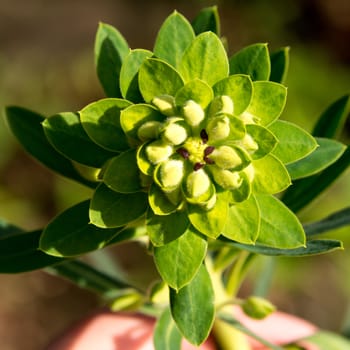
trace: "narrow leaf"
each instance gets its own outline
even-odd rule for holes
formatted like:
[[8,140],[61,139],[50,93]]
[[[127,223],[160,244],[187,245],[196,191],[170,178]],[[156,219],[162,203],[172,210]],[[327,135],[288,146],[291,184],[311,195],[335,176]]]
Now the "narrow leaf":
[[28,152],[45,166],[61,175],[79,182],[90,187],[94,188],[96,184],[87,180],[80,175],[69,160],[57,151],[48,141],[43,130],[42,123],[45,119],[43,116],[31,111],[20,107],[11,106],[6,108],[6,118],[12,132],[27,152]]
[[89,138],[81,125],[79,115],[76,113],[67,112],[58,114],[46,119],[43,124],[45,134],[51,144],[62,154],[68,158],[85,165],[97,168],[100,168],[107,160],[116,154],[100,147]]
[[245,74],[250,76],[253,81],[258,80],[268,80],[270,76],[270,59],[267,44],[263,43],[259,43],[248,46],[239,51],[230,58],[229,62],[231,75],[236,74]]
[[322,114],[316,124],[313,130],[312,134],[319,137],[332,138],[337,137],[342,129],[348,115],[350,104],[350,95],[345,95],[340,98],[331,104]]
[[201,265],[206,254],[207,246],[206,240],[191,227],[181,235],[181,236],[167,244],[158,247],[154,247],[154,257],[156,266],[162,278],[169,286],[177,291],[189,283],[193,279]]
[[203,8],[194,19],[192,22],[192,26],[197,36],[198,35],[206,31],[210,31],[216,34],[220,37],[220,21],[217,6],[213,6],[211,7]]
[[298,248],[305,245],[305,234],[302,226],[297,217],[281,202],[276,198],[270,195],[255,195],[261,214],[261,221],[259,234],[256,243],[274,248],[289,249]]
[[273,81],[279,83],[285,83],[285,79],[286,80],[289,67],[289,47],[285,47],[273,52],[270,54],[271,68],[270,79],[268,80]]
[[122,95],[125,99],[129,100],[136,103],[143,101],[141,93],[139,88],[138,77],[139,70],[142,64],[145,60],[153,55],[151,51],[140,49],[134,49],[136,50],[131,50],[124,60],[120,73],[120,87]]
[[102,248],[118,233],[118,229],[105,229],[99,228],[90,223],[89,216],[89,201],[84,201],[68,209],[53,219],[44,230],[40,239],[40,249],[46,253],[55,256],[62,257],[66,257],[79,255]]
[[174,11],[164,22],[159,30],[156,40],[154,48],[154,52],[155,56],[165,61],[171,65],[175,68],[178,67],[184,52],[190,44],[195,36],[194,32],[191,25],[185,17],[176,11]]
[[92,224],[102,228],[109,228],[120,227],[129,223],[139,218],[146,212],[148,205],[147,198],[147,194],[140,192],[125,194],[115,192],[102,183],[96,189],[90,204],[90,219]]
[[129,47],[126,41],[119,31],[112,26],[104,23],[100,23],[96,35],[94,51],[95,51],[95,64],[97,72],[97,75],[105,92],[108,97],[121,97],[119,86],[119,75],[123,60],[129,52]]
[[170,289],[170,302],[172,315],[180,331],[188,341],[198,346],[207,338],[211,330],[215,315],[214,296],[214,291],[212,286],[210,276],[203,264],[191,282],[191,283],[181,289],[177,293],[174,289]]
[[315,138],[319,146],[317,149],[308,156],[298,161],[286,165],[290,175],[292,179],[297,179],[307,177],[318,173],[328,167],[341,157],[344,152],[346,148],[343,144],[337,141],[331,139],[321,138]]
[[107,99],[103,99],[92,103],[85,107],[79,112],[82,126],[87,134],[95,143],[108,150],[115,151],[122,151],[128,149],[129,147],[126,137],[120,125],[120,112],[132,103],[122,99],[117,99],[109,98]]
[[170,309],[166,308],[160,317],[157,322],[154,330],[153,339],[155,350],[181,350],[181,343],[182,337],[171,315]]
[[213,32],[206,32],[197,36],[192,42],[183,55],[181,63],[178,68],[180,73],[186,83],[197,78],[205,81],[211,86],[215,84],[218,81],[227,77],[229,72],[228,61],[225,49],[219,38]]

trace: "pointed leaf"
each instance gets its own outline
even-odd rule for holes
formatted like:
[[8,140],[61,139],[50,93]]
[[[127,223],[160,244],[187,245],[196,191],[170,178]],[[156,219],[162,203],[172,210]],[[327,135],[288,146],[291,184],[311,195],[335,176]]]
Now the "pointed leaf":
[[74,180],[93,188],[96,186],[95,183],[88,181],[80,175],[69,160],[58,152],[56,150],[48,141],[43,131],[42,122],[46,119],[38,114],[29,110],[19,107],[12,106],[6,108],[6,118],[11,130],[26,151],[50,169],[66,177]]
[[338,136],[343,127],[349,112],[350,102],[350,95],[345,95],[331,104],[322,114],[319,119],[314,128],[312,134],[319,137],[333,138]]
[[269,126],[269,130],[277,137],[278,141],[277,145],[272,153],[278,158],[285,164],[291,163],[305,157],[315,150],[317,146],[317,142],[311,135],[301,128],[294,124],[282,120],[278,120]]
[[253,94],[251,102],[247,110],[247,112],[251,114],[257,118],[259,123],[260,124],[265,126],[270,124],[278,118],[283,110],[286,102],[287,90],[283,85],[277,83],[265,81],[257,81],[253,83]]
[[112,26],[101,22],[97,31],[95,42],[95,64],[97,72],[97,75],[105,92],[108,97],[121,97],[119,86],[119,75],[123,60],[129,52],[129,47],[126,41],[119,31]]
[[122,151],[128,149],[129,147],[126,137],[120,125],[120,112],[132,103],[122,99],[117,99],[109,98],[97,101],[90,104],[85,107],[79,112],[82,126],[87,134],[95,143],[108,150],[115,151]]
[[197,233],[191,225],[180,237],[162,246],[154,247],[154,257],[156,266],[163,280],[173,289],[178,290],[188,284],[194,277],[201,265],[206,254],[207,247],[207,243],[204,237]]
[[258,205],[254,196],[250,196],[247,200],[230,206],[229,209],[225,226],[223,230],[222,235],[230,239],[241,243],[252,244],[255,242],[259,233],[260,225],[260,213]]
[[105,184],[113,190],[117,192],[124,193],[129,193],[138,192],[142,190],[142,186],[140,176],[140,172],[137,165],[136,160],[136,149],[131,149],[110,160],[104,172],[103,176],[103,180]]
[[40,230],[29,232],[24,232],[18,228],[13,228],[5,227],[5,233],[3,228],[0,229],[0,273],[20,273],[39,269],[64,261],[64,259],[59,258],[48,255],[38,249],[39,245],[39,240],[42,232]]
[[184,52],[193,40],[195,37],[195,35],[191,25],[185,17],[176,11],[174,11],[164,22],[159,30],[156,40],[154,48],[154,52],[155,56],[165,61],[171,65],[176,68],[178,67]]
[[285,47],[273,52],[270,54],[271,68],[270,78],[269,80],[274,82],[281,83],[285,83],[289,67],[289,47]]
[[244,112],[248,107],[251,101],[253,92],[253,85],[251,79],[246,75],[233,75],[221,80],[215,84],[213,88],[215,96],[227,95],[232,99],[234,106],[234,115],[238,116]]
[[139,72],[139,86],[141,93],[143,97],[146,102],[151,102],[153,98],[157,96],[166,95],[175,96],[176,92],[183,86],[183,81],[179,73],[169,64],[159,59],[149,58],[141,66]]
[[105,229],[99,228],[90,223],[89,216],[89,201],[84,201],[68,209],[53,219],[44,230],[40,239],[40,249],[50,255],[61,257],[66,257],[79,255],[102,248],[118,233],[118,229]]
[[323,170],[332,164],[338,159],[339,159],[344,152],[346,148],[343,144],[337,141],[330,139],[320,138],[316,138],[319,147],[307,157],[295,162],[288,164],[287,167],[289,173],[292,179],[296,179],[310,176],[315,174]]
[[252,162],[254,169],[254,177],[253,186],[254,192],[261,193],[266,193],[273,194],[278,193],[284,190],[290,186],[291,182],[290,177],[287,170],[280,160],[270,154],[263,158],[256,160]]
[[165,120],[165,116],[159,112],[159,110],[152,106],[147,104],[136,104],[132,105],[121,112],[121,125],[124,131],[127,136],[133,139],[138,139],[138,130],[145,122],[152,121],[157,121],[161,122]]
[[206,81],[211,86],[215,84],[218,81],[228,76],[229,67],[228,66],[228,61],[225,49],[219,38],[213,32],[206,32],[197,36],[185,52],[182,58],[181,64],[178,68],[180,73],[186,83],[197,78]]
[[227,197],[226,193],[221,194],[217,193],[217,198],[215,206],[212,209],[208,211],[198,205],[188,205],[188,215],[190,220],[192,224],[198,231],[207,236],[214,239],[218,237],[221,233],[225,225],[227,219],[228,211],[228,204]]
[[197,36],[198,35],[203,32],[210,31],[216,34],[220,37],[220,20],[218,11],[217,6],[210,6],[212,7],[203,8],[194,19],[192,22],[192,26]]
[[214,296],[214,291],[212,286],[210,277],[204,265],[201,266],[198,272],[191,282],[191,283],[181,289],[177,293],[174,289],[170,289],[170,300],[172,315],[179,329],[186,339],[197,346],[203,342],[208,336],[212,327],[215,315]]
[[259,234],[256,243],[275,248],[290,249],[305,246],[305,235],[303,228],[298,219],[284,204],[274,197],[270,195],[255,195],[261,214],[261,221]]
[[153,339],[155,350],[181,350],[181,343],[182,337],[171,315],[170,309],[166,308],[160,317],[157,322],[154,330]]
[[153,55],[152,51],[140,49],[134,49],[136,50],[131,50],[124,60],[120,72],[120,89],[123,97],[128,100],[135,102],[142,102],[143,100],[139,89],[138,78],[138,73],[141,66],[145,60]]
[[174,240],[181,236],[188,228],[190,224],[185,211],[177,211],[168,215],[155,215],[150,208],[147,212],[146,222],[147,228],[147,232],[153,245],[157,246],[161,246],[165,244],[169,243]]
[[270,61],[268,49],[267,44],[260,43],[248,46],[239,51],[230,58],[229,62],[231,75],[236,74],[246,74],[250,76],[253,81],[258,80],[268,80],[270,76]]
[[178,91],[175,97],[176,105],[183,106],[188,100],[192,100],[199,104],[203,109],[207,109],[206,108],[212,100],[214,96],[211,88],[208,84],[201,80],[195,79],[186,84],[180,89]]
[[84,130],[80,122],[79,115],[75,113],[67,112],[58,114],[46,119],[43,124],[45,134],[51,144],[61,153],[68,158],[85,165],[97,168],[100,168],[107,160],[116,154],[100,147],[90,139]]
[[91,223],[98,227],[105,228],[109,228],[120,227],[129,223],[141,217],[146,212],[148,205],[147,198],[147,194],[140,192],[125,194],[115,192],[102,183],[96,189],[90,204],[90,211],[89,215]]

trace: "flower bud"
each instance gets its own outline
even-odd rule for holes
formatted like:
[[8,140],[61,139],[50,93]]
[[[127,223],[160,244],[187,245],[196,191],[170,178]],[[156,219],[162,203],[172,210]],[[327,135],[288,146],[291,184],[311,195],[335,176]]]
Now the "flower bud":
[[235,189],[241,186],[242,182],[242,178],[240,176],[238,172],[232,172],[228,170],[221,169],[217,167],[211,167],[211,171],[213,175],[214,179],[215,182],[220,186],[225,189],[230,190]]
[[183,161],[179,160],[170,160],[161,164],[159,171],[159,177],[158,179],[164,189],[174,189],[175,187],[179,186],[183,178],[184,174],[184,168]]
[[223,95],[215,98],[212,102],[210,106],[210,115],[213,116],[218,113],[220,113],[233,114],[234,110],[234,104],[232,100],[229,96],[225,95]]
[[178,118],[174,117],[176,118],[170,118],[167,122],[162,131],[162,137],[164,141],[174,145],[179,145],[184,142],[187,139],[188,135],[188,131],[186,128],[185,122],[182,118]]
[[186,187],[187,193],[191,196],[189,197],[195,198],[200,196],[206,193],[209,189],[211,183],[209,178],[205,171],[203,169],[199,169],[199,170],[193,172],[188,175],[186,183]]
[[259,147],[257,143],[254,140],[251,135],[247,134],[245,134],[245,135],[241,142],[243,147],[250,153],[254,153]]
[[250,183],[254,180],[255,173],[254,166],[251,164],[250,164],[243,170],[244,172],[247,176]]
[[240,119],[242,120],[244,124],[257,124],[255,123],[259,122],[260,118],[257,117],[250,113],[246,111],[240,115]]
[[172,116],[176,114],[175,99],[173,96],[167,95],[162,95],[153,98],[152,103],[154,105],[158,108],[161,113],[167,116]]
[[156,139],[158,136],[160,127],[162,126],[162,123],[161,123],[157,121],[148,121],[143,124],[140,127],[137,132],[138,138],[142,141],[150,140],[152,139]]
[[209,141],[212,142],[220,140],[222,140],[228,137],[230,133],[230,127],[229,118],[225,116],[219,116],[210,119],[206,128],[206,133],[207,131]]
[[242,164],[242,160],[236,151],[232,148],[228,146],[221,146],[217,148],[210,154],[210,158],[214,161],[217,166],[223,169],[231,169],[236,167]]
[[184,105],[182,111],[184,117],[187,123],[192,126],[198,126],[203,120],[205,116],[204,110],[202,108],[199,104],[192,100],[188,100]]
[[168,159],[171,154],[173,153],[173,149],[171,145],[165,144],[162,140],[158,140],[153,142],[146,147],[146,154],[149,161],[153,164],[157,164]]
[[255,319],[262,319],[266,317],[270,314],[275,311],[276,307],[267,300],[263,298],[255,296],[251,296],[244,301],[242,305],[242,308],[245,314]]

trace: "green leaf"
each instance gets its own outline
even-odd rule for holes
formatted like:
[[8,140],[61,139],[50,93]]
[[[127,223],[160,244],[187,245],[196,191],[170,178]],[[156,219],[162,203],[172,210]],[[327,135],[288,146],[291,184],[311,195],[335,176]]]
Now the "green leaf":
[[107,160],[115,155],[115,153],[100,147],[89,138],[82,126],[80,122],[79,115],[76,113],[67,112],[58,114],[46,119],[43,124],[45,134],[51,144],[62,154],[68,158],[82,164],[96,168],[100,168]]
[[138,192],[142,190],[140,174],[136,161],[136,149],[131,149],[116,157],[112,158],[109,162],[104,172],[103,176],[103,180],[106,185],[112,189],[117,192],[124,193],[129,193]]
[[285,204],[295,212],[303,208],[313,200],[336,180],[350,165],[350,146],[348,146],[346,150],[340,158],[336,162],[319,174],[306,178],[294,181],[293,185],[286,191],[282,199]]
[[228,65],[228,61],[225,49],[219,38],[213,32],[206,32],[197,36],[192,42],[183,55],[181,63],[178,69],[185,82],[188,82],[197,78],[205,81],[211,86],[228,76],[229,69]]
[[316,140],[308,133],[304,130],[298,126],[292,123],[280,120],[278,120],[269,126],[269,130],[277,137],[278,141],[277,145],[272,153],[278,158],[285,164],[291,163],[305,157],[315,150],[317,146]]
[[105,228],[121,227],[141,217],[146,212],[148,205],[147,198],[147,194],[140,192],[125,194],[115,192],[102,183],[96,189],[90,204],[90,211],[89,215],[91,223],[98,227]]
[[89,216],[89,201],[84,201],[68,209],[56,217],[47,225],[42,234],[39,246],[41,250],[50,255],[61,257],[67,257],[79,255],[105,247],[112,238],[118,233],[118,229],[105,229],[99,228],[90,223]]
[[206,254],[207,248],[207,243],[205,238],[196,232],[191,225],[181,236],[170,242],[162,246],[154,247],[154,257],[156,266],[162,278],[169,286],[177,291],[186,285],[193,279],[202,264]]
[[212,286],[210,277],[204,265],[201,266],[198,272],[191,282],[177,292],[173,289],[170,289],[170,302],[172,315],[179,329],[186,339],[198,346],[208,337],[213,323],[215,314],[214,297],[214,291]]
[[344,337],[341,337],[340,335],[327,331],[318,331],[318,332],[306,338],[305,341],[314,345],[320,350],[342,350],[349,349],[350,347],[350,341]]
[[261,221],[259,234],[256,243],[266,246],[275,248],[290,249],[305,246],[305,234],[302,226],[295,214],[284,205],[281,201],[270,195],[255,195],[261,214]]
[[134,49],[136,50],[131,50],[125,58],[121,67],[120,74],[120,89],[123,97],[128,100],[135,102],[142,102],[143,100],[139,88],[138,77],[138,73],[141,66],[145,60],[153,55],[152,51],[140,49]]
[[218,11],[217,6],[210,6],[212,7],[203,8],[194,19],[192,22],[192,26],[197,36],[198,35],[206,31],[210,31],[214,33],[220,37],[220,20]]
[[340,98],[331,104],[322,114],[316,124],[313,130],[312,134],[315,136],[329,138],[333,138],[339,135],[340,132],[343,128],[345,122],[348,115],[350,104],[350,95],[345,95]]
[[289,47],[284,47],[280,49],[275,51],[270,54],[271,67],[271,71],[269,80],[275,82],[284,84],[285,80],[286,80],[289,67]]
[[307,242],[306,247],[302,247],[291,249],[283,249],[266,246],[259,244],[251,245],[236,243],[231,243],[236,247],[241,249],[246,250],[252,253],[270,256],[278,256],[297,257],[301,257],[313,255],[317,255],[327,253],[336,250],[342,250],[343,248],[342,242],[335,240],[325,240],[311,240]]
[[123,99],[107,98],[92,103],[83,108],[79,113],[82,126],[89,137],[98,145],[108,150],[115,151],[122,151],[128,149],[129,147],[127,140],[120,124],[120,113],[124,108],[128,107],[131,103]]
[[249,76],[245,75],[233,75],[221,80],[215,84],[213,88],[215,96],[227,95],[232,99],[234,106],[234,115],[238,116],[244,112],[248,107],[251,101],[252,96],[253,92],[253,85],[251,80]]
[[97,185],[83,178],[68,159],[55,150],[55,149],[48,141],[43,131],[42,122],[46,119],[42,116],[32,111],[20,107],[10,106],[5,109],[8,124],[12,132],[27,152],[28,152],[45,166],[61,175],[79,182],[93,188]]
[[174,204],[166,195],[161,189],[161,188],[154,183],[152,183],[150,187],[149,194],[149,203],[151,208],[155,215],[168,215],[171,213],[175,212],[179,206],[179,204]]
[[153,335],[153,339],[155,350],[181,350],[181,343],[182,337],[171,315],[170,309],[166,308],[161,315],[156,324]]
[[258,236],[260,227],[260,211],[256,200],[254,196],[250,196],[247,200],[230,206],[229,209],[225,226],[222,232],[222,235],[230,239],[241,243],[252,244],[255,242]]
[[286,87],[280,84],[272,82],[266,81],[254,81],[253,84],[253,94],[251,102],[247,110],[247,112],[257,118],[259,124],[266,126],[270,124],[278,118],[282,112],[286,103],[287,91]]
[[176,92],[182,87],[184,83],[179,73],[169,64],[159,59],[149,58],[141,65],[139,72],[139,86],[141,93],[143,97],[146,102],[151,102],[153,98],[158,96],[165,95],[175,96]]
[[250,76],[253,81],[258,80],[268,80],[270,76],[270,59],[267,44],[263,43],[258,43],[246,47],[242,49],[232,56],[229,61],[230,73],[231,75],[236,74],[246,74]]
[[187,101],[192,100],[199,104],[205,110],[209,104],[212,100],[214,96],[211,88],[208,84],[201,80],[195,79],[186,84],[180,89],[178,91],[175,97],[175,101],[177,106],[183,106]]
[[105,92],[108,97],[121,97],[119,86],[119,75],[123,60],[129,52],[129,47],[127,42],[117,29],[110,25],[102,23],[100,22],[96,35],[94,51],[95,57],[95,64],[97,72],[97,75]]
[[151,209],[149,209],[146,218],[147,232],[153,245],[157,246],[161,246],[167,244],[181,236],[188,228],[190,224],[185,211],[177,211],[168,215],[155,215]]
[[198,205],[188,205],[188,215],[190,220],[192,224],[198,231],[207,236],[214,239],[218,237],[221,233],[225,225],[227,218],[229,205],[228,205],[226,193],[217,193],[217,198],[215,206],[210,210],[208,211]]
[[155,56],[165,61],[174,67],[177,68],[186,49],[194,39],[195,35],[191,25],[185,17],[176,11],[174,11],[164,22],[158,32],[154,48],[154,52]]
[[254,177],[253,186],[254,192],[261,193],[266,193],[273,194],[281,192],[290,186],[291,182],[290,177],[287,170],[280,160],[278,160],[274,155],[269,154],[264,157],[260,159],[256,160],[252,162],[254,169]]
[[63,261],[64,259],[59,258],[48,255],[38,249],[39,245],[39,240],[42,232],[40,230],[29,232],[24,232],[18,228],[10,227],[5,227],[2,225],[0,232],[0,273],[20,273],[43,268]]
[[315,174],[323,170],[328,167],[341,157],[344,152],[346,148],[343,144],[337,141],[331,139],[321,138],[315,138],[319,146],[317,149],[308,156],[298,161],[288,164],[287,167],[289,173],[292,179],[297,179],[310,176]]
[[276,145],[278,145],[279,141],[272,132],[268,129],[259,125],[255,124],[247,124],[246,127],[247,133],[252,136],[253,140],[258,144],[258,149],[251,155],[252,159],[260,159],[274,150]]
[[152,106],[147,104],[136,104],[128,107],[121,112],[121,125],[124,131],[127,136],[133,139],[138,139],[138,130],[140,126],[149,121],[157,121],[161,122],[165,120],[165,116],[159,112],[159,110]]
[[319,221],[309,223],[304,225],[304,229],[307,236],[317,235],[332,230],[345,226],[350,225],[350,207],[347,207],[330,215],[323,219]]

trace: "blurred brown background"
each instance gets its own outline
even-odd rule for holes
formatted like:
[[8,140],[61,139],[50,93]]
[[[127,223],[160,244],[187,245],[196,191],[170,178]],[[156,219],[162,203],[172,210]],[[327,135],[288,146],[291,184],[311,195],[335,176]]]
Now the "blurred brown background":
[[[202,7],[217,4],[222,18],[222,32],[228,39],[230,54],[246,45],[258,42],[268,42],[272,50],[284,46],[291,46],[291,66],[287,83],[289,96],[284,118],[292,120],[310,130],[315,120],[326,106],[349,90],[350,72],[350,2],[346,0],[261,0],[243,1],[157,0],[43,1],[0,0],[0,107],[13,104],[23,106],[47,115],[63,111],[78,110],[90,102],[103,97],[103,93],[96,78],[93,60],[94,37],[99,21],[111,24],[118,28],[133,48],[141,47],[151,49],[158,29],[165,18],[176,8],[191,20]],[[41,271],[13,275],[0,275],[0,336],[1,350],[33,350],[44,349],[45,345],[73,322],[97,307],[99,303],[93,294],[78,289],[67,282]],[[322,327],[337,331],[341,330],[346,317],[350,294],[349,267],[349,252],[344,251],[325,256],[303,259],[278,259],[269,295],[279,308],[307,318]],[[89,191],[64,179],[57,177],[39,165],[25,154],[12,136],[1,117],[0,122],[0,217],[28,230],[42,227],[59,211],[89,196]],[[301,213],[303,221],[310,221],[349,205],[350,177],[349,171],[326,194]],[[108,262],[120,254],[117,248],[90,257],[97,265],[112,269]],[[135,260],[123,260],[122,263],[135,278],[142,278],[146,273]],[[345,240],[345,247],[350,248],[349,228],[328,234],[333,238],[340,237]],[[257,269],[251,273],[251,285],[261,271]],[[349,123],[342,141],[349,141]]]

